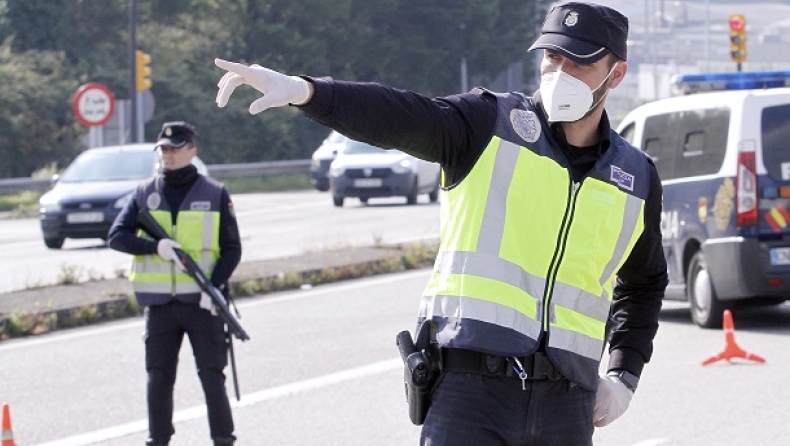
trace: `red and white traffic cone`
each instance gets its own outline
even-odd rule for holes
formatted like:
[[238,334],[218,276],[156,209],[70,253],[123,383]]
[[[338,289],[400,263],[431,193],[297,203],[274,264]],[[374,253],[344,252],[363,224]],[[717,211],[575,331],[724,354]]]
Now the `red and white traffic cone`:
[[765,359],[755,354],[747,352],[738,346],[735,341],[734,332],[734,324],[732,315],[730,310],[725,310],[723,314],[723,328],[725,335],[725,345],[724,350],[719,353],[704,360],[701,365],[705,366],[720,360],[726,360],[729,362],[733,359],[739,358],[761,363],[765,363]]
[[17,446],[13,438],[13,434],[11,426],[10,411],[8,403],[4,402],[3,404],[2,425],[2,430],[0,433],[0,446]]

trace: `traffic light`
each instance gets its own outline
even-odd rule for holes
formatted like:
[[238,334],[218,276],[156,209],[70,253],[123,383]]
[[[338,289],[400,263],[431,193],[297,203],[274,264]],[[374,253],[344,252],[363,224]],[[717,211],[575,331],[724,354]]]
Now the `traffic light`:
[[730,52],[731,60],[739,64],[746,60],[746,39],[745,16],[741,14],[735,14],[730,16],[729,20],[730,32]]
[[151,69],[150,67],[151,59],[150,55],[139,50],[135,50],[136,71],[135,75],[136,83],[136,89],[138,92],[150,89],[152,85],[152,82],[150,78],[151,74]]

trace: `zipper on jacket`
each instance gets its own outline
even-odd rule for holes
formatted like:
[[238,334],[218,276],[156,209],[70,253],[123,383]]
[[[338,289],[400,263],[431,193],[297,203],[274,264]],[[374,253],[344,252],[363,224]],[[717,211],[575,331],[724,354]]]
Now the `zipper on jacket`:
[[570,227],[574,216],[576,200],[580,189],[581,183],[572,181],[570,185],[569,195],[563,220],[558,236],[557,242],[552,260],[550,264],[543,296],[541,313],[542,331],[541,336],[549,331],[549,322],[552,317],[550,307],[551,298],[559,267],[561,263],[566,245]]

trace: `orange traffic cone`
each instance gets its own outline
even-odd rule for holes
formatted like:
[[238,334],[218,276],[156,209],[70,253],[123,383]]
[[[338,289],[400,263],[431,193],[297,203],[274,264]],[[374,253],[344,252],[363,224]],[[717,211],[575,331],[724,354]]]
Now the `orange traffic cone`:
[[725,310],[723,314],[723,329],[725,333],[725,346],[723,351],[715,355],[708,358],[701,363],[705,366],[720,360],[725,360],[729,361],[734,358],[740,358],[757,362],[764,363],[765,359],[755,354],[747,352],[739,347],[735,341],[734,332],[734,325],[732,315],[730,310]]
[[4,402],[3,405],[2,426],[2,430],[0,433],[0,446],[16,446],[16,443],[14,442],[12,429],[11,427],[10,412],[8,403]]

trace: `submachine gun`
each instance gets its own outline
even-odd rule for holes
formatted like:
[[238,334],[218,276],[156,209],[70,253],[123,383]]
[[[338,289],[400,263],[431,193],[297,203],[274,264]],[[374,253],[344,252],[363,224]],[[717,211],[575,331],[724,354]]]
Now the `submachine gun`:
[[406,330],[400,332],[396,337],[396,343],[404,363],[404,384],[410,419],[413,424],[419,426],[423,424],[431,402],[431,392],[439,374],[440,355],[437,345],[428,341],[428,334],[430,321],[425,321],[420,328],[417,339],[417,343],[422,348],[418,348],[411,336],[410,332]]
[[[186,272],[198,285],[202,291],[209,295],[217,311],[217,315],[222,319],[228,329],[228,341],[231,367],[234,383],[235,397],[240,400],[234,352],[231,334],[241,341],[248,341],[250,337],[230,311],[227,301],[221,291],[214,286],[191,256],[179,248],[173,248]],[[137,225],[157,241],[170,237],[147,210],[142,210],[137,214]]]

